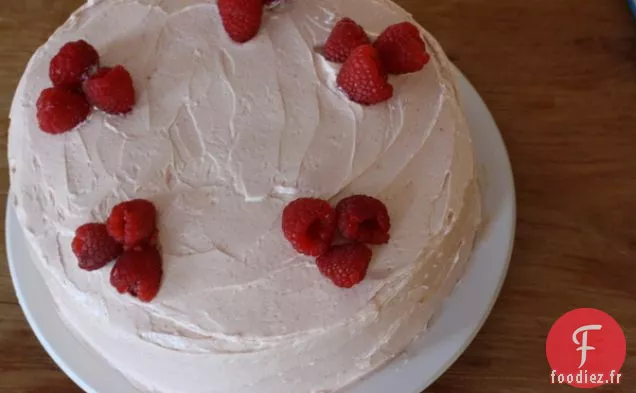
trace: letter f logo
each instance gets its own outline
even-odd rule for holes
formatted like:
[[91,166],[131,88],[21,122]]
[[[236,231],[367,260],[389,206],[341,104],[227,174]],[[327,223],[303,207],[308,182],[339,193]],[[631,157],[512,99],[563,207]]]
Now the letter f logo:
[[[581,327],[574,331],[572,338],[573,342],[577,345],[581,345],[576,350],[581,352],[581,362],[578,368],[580,369],[586,362],[587,355],[587,351],[593,350],[597,349],[587,345],[588,341],[588,332],[592,330],[601,330],[603,325],[587,325]],[[577,337],[582,332],[582,339],[580,343]]]
[[[618,322],[608,314],[600,310],[589,308],[579,308],[565,314],[556,320],[549,332],[546,341],[546,355],[556,382],[563,383],[579,388],[593,388],[605,384],[606,380],[600,380],[597,375],[601,374],[611,377],[612,369],[614,374],[618,375],[626,357],[626,345],[625,336]],[[573,381],[568,381],[568,376],[574,376]],[[593,381],[592,375],[598,378]],[[559,376],[563,381],[559,381]]]

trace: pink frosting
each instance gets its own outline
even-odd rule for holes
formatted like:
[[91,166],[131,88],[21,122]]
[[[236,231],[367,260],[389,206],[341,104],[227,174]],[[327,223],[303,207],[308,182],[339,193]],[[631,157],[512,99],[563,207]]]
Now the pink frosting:
[[[422,72],[391,78],[396,96],[381,104],[365,108],[346,99],[334,85],[339,66],[326,61],[316,50],[340,16],[350,16],[375,36],[390,24],[413,19],[389,0],[291,0],[267,13],[257,38],[241,46],[230,41],[222,27],[215,4],[207,0],[106,0],[89,2],[79,10],[33,55],[17,90],[11,112],[9,155],[11,171],[11,200],[32,246],[34,257],[66,323],[85,341],[143,391],[163,393],[296,393],[337,391],[378,368],[405,348],[416,335],[423,332],[430,317],[460,277],[470,253],[480,218],[480,204],[469,132],[457,100],[450,65],[438,43],[422,29],[433,59]],[[334,201],[359,192],[385,200],[392,219],[391,243],[375,249],[367,280],[350,290],[339,289],[321,276],[312,259],[296,254],[279,230],[282,206],[298,196],[316,196]],[[104,221],[114,204],[137,197],[149,198],[157,205],[165,265],[163,286],[156,300],[147,304],[117,293],[108,283],[109,268],[91,273],[80,270],[69,246],[75,229],[87,221]],[[35,118],[35,102],[40,91],[50,85],[47,75],[48,61],[65,42],[84,38],[97,48],[105,65],[123,64],[132,73],[139,100],[133,112],[123,118],[95,111],[84,124],[69,133],[52,136],[39,131]]]

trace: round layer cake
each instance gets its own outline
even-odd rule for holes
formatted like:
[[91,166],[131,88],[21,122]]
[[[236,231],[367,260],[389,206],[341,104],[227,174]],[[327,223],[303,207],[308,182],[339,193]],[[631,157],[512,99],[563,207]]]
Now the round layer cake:
[[[474,157],[469,132],[459,104],[450,64],[434,37],[421,29],[431,60],[421,71],[389,78],[395,95],[383,103],[366,106],[350,101],[335,83],[341,65],[326,60],[320,51],[335,23],[344,16],[354,19],[374,38],[390,24],[415,20],[405,11],[389,0],[288,0],[265,12],[259,33],[247,43],[235,43],[226,34],[214,0],[93,0],[81,7],[33,56],[18,87],[12,108],[8,150],[11,172],[11,200],[32,248],[32,254],[63,319],[74,332],[144,393],[290,393],[337,392],[375,370],[401,352],[418,335],[425,332],[428,321],[460,279],[470,255],[481,218]],[[296,253],[281,231],[281,214],[286,204],[300,197],[322,198],[334,203],[353,194],[368,194],[386,203],[392,221],[389,244],[373,247],[373,257],[364,281],[349,289],[336,287],[317,270],[315,259]],[[109,268],[90,273],[79,268],[70,245],[77,227],[89,221],[104,222],[116,203],[142,197],[156,204],[164,273],[161,290],[150,303],[119,294],[109,283]],[[132,112],[122,117],[95,111],[75,130],[54,136],[40,131],[36,117],[36,101],[41,91],[49,86],[48,63],[64,43],[83,38],[99,51],[103,64],[123,64],[132,76],[138,99]]]

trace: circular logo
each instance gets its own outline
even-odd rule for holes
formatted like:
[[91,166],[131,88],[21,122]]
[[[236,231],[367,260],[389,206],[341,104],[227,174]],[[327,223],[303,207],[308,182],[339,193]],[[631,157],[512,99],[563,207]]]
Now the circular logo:
[[619,372],[626,358],[626,342],[624,334],[618,322],[605,312],[590,308],[582,308],[568,312],[558,319],[552,327],[547,337],[546,348],[547,359],[552,369],[551,378],[553,383],[566,384],[580,388],[592,388],[608,384],[615,384],[620,383],[620,376]]

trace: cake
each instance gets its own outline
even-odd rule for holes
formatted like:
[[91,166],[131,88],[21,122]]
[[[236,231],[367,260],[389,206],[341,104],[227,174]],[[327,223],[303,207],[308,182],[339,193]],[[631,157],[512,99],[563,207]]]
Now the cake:
[[[75,335],[145,393],[304,393],[339,392],[385,365],[427,329],[427,324],[462,276],[470,256],[481,219],[480,200],[470,134],[458,98],[451,65],[437,41],[404,10],[390,0],[288,0],[268,5],[256,36],[239,44],[226,33],[216,2],[208,0],[92,0],[80,7],[32,57],[18,86],[12,107],[8,151],[11,183],[10,200],[31,247],[32,256],[65,323]],[[365,279],[349,289],[333,285],[316,267],[316,259],[295,251],[280,228],[284,207],[297,198],[319,198],[335,205],[350,195],[367,195],[383,202],[391,217],[390,241],[369,247],[374,251]],[[114,206],[140,197],[156,205],[158,237],[163,265],[161,288],[151,302],[118,293],[109,283],[110,267],[90,272],[80,268],[71,245],[78,227],[88,222],[106,222]],[[95,110],[73,130],[55,135],[41,131],[35,113],[39,93],[50,86],[49,62],[65,43],[85,39],[98,51],[102,64],[122,64],[131,75],[137,96],[133,110],[122,116]],[[407,21],[418,26],[431,60],[418,72],[387,76],[394,92],[390,98],[371,106],[352,101],[336,83],[342,64],[327,60],[320,51],[337,21],[345,17],[353,19],[374,39],[388,26]]]

